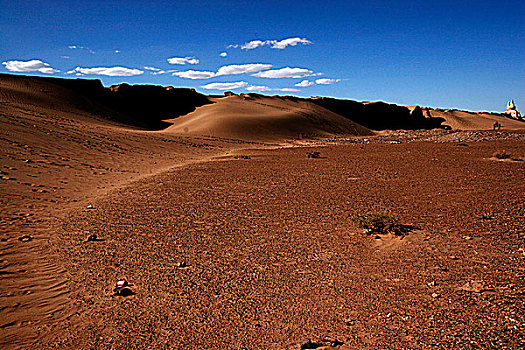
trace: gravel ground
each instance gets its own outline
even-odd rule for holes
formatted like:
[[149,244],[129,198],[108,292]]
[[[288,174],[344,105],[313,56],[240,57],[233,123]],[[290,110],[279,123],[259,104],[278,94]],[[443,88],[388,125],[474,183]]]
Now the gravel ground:
[[[93,203],[94,209],[74,213],[61,223],[53,245],[69,278],[74,312],[59,323],[40,328],[40,347],[103,348],[265,349],[300,348],[303,338],[340,349],[397,348],[519,348],[525,346],[524,278],[525,162],[491,160],[492,152],[503,149],[523,157],[523,133],[491,139],[495,133],[425,132],[418,143],[414,136],[382,136],[382,141],[352,143],[339,140],[337,146],[246,151],[247,160],[227,155],[208,162],[190,165],[135,182]],[[355,227],[356,214],[385,210],[393,213],[412,229],[404,237],[372,236]],[[114,283],[126,278],[135,294],[127,297],[113,296]],[[306,152],[320,151],[321,159],[307,159]],[[86,242],[87,236],[96,234],[97,241]]]

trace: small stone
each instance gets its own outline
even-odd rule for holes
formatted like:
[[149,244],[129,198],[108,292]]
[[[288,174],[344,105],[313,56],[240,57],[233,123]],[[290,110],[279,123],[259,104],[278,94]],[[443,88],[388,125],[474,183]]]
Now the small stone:
[[32,237],[28,235],[25,235],[18,238],[18,240],[22,242],[28,242],[32,240],[33,239]]
[[483,281],[468,281],[458,289],[468,292],[480,293],[488,290],[484,285]]
[[89,242],[93,241],[97,241],[97,235],[95,234],[90,234],[92,235],[88,236],[87,241]]
[[437,293],[432,293],[432,298],[439,298],[440,295]]
[[93,205],[89,205],[88,204],[87,209],[93,209]]
[[187,267],[187,263],[183,261],[179,262],[178,262],[176,266],[180,268],[183,268]]
[[125,280],[119,280],[121,281],[117,281],[116,286],[116,288],[123,288],[129,286],[129,283]]

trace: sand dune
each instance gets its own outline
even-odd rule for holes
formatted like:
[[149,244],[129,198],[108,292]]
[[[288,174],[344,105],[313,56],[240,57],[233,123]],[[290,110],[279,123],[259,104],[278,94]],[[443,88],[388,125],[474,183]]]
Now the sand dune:
[[502,126],[502,130],[516,130],[525,129],[525,121],[518,120],[509,118],[502,114],[479,112],[473,112],[450,109],[444,110],[440,109],[424,108],[423,111],[427,116],[437,118],[442,118],[445,120],[444,124],[449,126],[456,130],[492,130],[495,122],[499,122]]
[[0,101],[4,109],[13,106],[23,108],[30,105],[53,112],[64,112],[75,115],[84,120],[88,119],[99,123],[125,126],[150,130],[159,130],[169,126],[163,120],[180,116],[189,113],[199,106],[210,103],[207,97],[190,89],[145,85],[138,85],[132,86],[125,84],[116,85],[106,89],[99,80],[75,79],[65,79],[42,77],[31,77],[0,74]]
[[407,129],[411,130],[418,129],[426,129],[439,128],[444,119],[423,116],[421,109],[417,106],[407,107],[381,102],[360,102],[321,97],[322,98],[311,98],[312,102],[333,112],[341,115],[360,124],[373,130],[386,130]]
[[203,106],[199,108],[194,112],[187,115],[170,121],[174,124],[167,131],[191,135],[203,135],[246,140],[250,141],[255,140],[259,141],[280,140],[303,138],[328,137],[336,135],[373,135],[370,130],[350,120],[305,100],[290,98],[269,97],[251,94],[252,95],[234,96],[214,99],[214,104]]

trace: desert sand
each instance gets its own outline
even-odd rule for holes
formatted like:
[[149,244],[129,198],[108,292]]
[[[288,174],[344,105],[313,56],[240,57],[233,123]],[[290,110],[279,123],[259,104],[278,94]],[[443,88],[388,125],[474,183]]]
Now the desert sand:
[[[72,348],[279,349],[321,348],[330,349],[425,348],[519,348],[525,345],[524,265],[525,205],[524,157],[525,123],[497,114],[420,108],[320,98],[271,97],[254,94],[208,97],[187,89],[122,85],[106,89],[99,82],[0,75],[0,124],[1,174],[0,347],[5,348]],[[370,211],[394,212],[409,230],[404,236],[369,235],[356,226],[356,215]],[[127,280],[134,295],[116,296],[113,291],[117,280]],[[504,149],[516,159],[497,160],[491,155]],[[495,120],[504,125],[501,131],[491,130]],[[307,152],[321,152],[318,159],[307,158]]]

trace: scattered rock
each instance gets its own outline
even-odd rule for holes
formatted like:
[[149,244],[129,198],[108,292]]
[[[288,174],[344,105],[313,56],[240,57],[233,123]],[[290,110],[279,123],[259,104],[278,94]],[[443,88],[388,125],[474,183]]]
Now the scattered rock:
[[18,240],[22,242],[28,242],[32,240],[33,238],[29,235],[25,235],[18,238]]
[[137,294],[128,287],[132,286],[125,280],[119,280],[121,281],[117,281],[116,286],[113,290],[116,296],[123,296],[125,297]]
[[89,205],[88,204],[87,209],[93,209],[94,208],[93,205]]
[[88,236],[87,241],[88,242],[97,241],[97,236],[96,234],[92,234]]
[[486,214],[482,214],[479,218],[481,220],[491,220],[494,218],[490,216],[491,215]]
[[432,298],[438,298],[441,296],[437,293],[432,293],[431,297],[432,295]]
[[470,292],[479,293],[492,290],[492,288],[488,288],[484,285],[483,281],[467,281],[464,285],[459,288],[459,289],[463,291]]
[[119,280],[121,281],[117,281],[116,286],[116,288],[123,288],[129,286],[129,283],[125,280]]
[[314,151],[316,152],[308,152],[307,155],[308,158],[320,158],[321,156],[320,157],[320,152]]
[[180,268],[184,268],[188,266],[186,262],[182,261],[180,262],[179,262],[175,265]]

